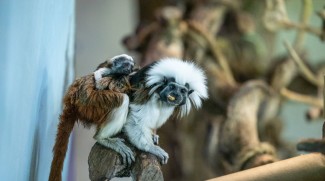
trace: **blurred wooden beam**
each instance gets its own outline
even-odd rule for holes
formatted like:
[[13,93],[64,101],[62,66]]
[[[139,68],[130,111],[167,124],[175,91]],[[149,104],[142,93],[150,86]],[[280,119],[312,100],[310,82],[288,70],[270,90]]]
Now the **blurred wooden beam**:
[[300,156],[262,166],[247,170],[235,173],[220,177],[209,180],[210,181],[243,181],[241,180],[250,181],[272,181],[287,180],[304,181],[308,180],[309,181],[323,181],[325,177],[325,156],[320,153],[313,153]]

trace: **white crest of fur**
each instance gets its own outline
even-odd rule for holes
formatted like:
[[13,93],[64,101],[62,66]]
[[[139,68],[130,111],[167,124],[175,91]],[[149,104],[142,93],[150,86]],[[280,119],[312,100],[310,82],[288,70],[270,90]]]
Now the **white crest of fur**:
[[[146,86],[149,87],[154,85],[163,81],[164,77],[169,78],[173,77],[177,83],[185,86],[188,82],[190,90],[191,89],[195,91],[189,95],[189,99],[185,101],[187,102],[181,108],[181,116],[187,115],[191,109],[191,105],[193,104],[195,108],[200,108],[202,103],[202,99],[208,98],[207,88],[206,83],[206,77],[202,69],[198,67],[195,63],[181,60],[176,58],[166,58],[159,61],[151,67],[147,74],[146,81]],[[154,89],[157,87],[155,86],[152,88]],[[152,93],[154,91],[149,91]]]
[[113,57],[109,60],[107,60],[112,62],[121,57],[125,57],[125,58],[130,60],[130,61],[134,62],[133,58],[130,56],[126,54],[120,54],[122,55],[118,55]]

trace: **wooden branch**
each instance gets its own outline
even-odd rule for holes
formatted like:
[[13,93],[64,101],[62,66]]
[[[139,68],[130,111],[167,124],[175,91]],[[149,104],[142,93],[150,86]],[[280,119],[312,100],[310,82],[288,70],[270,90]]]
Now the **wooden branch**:
[[290,55],[297,65],[299,70],[304,77],[310,82],[315,85],[320,87],[322,86],[322,82],[319,81],[316,75],[307,67],[303,61],[296,52],[293,48],[288,42],[289,41],[285,41],[284,43]]
[[322,33],[321,36],[321,40],[324,41],[325,39],[325,6],[323,9],[317,12],[317,15],[322,19],[322,23],[321,32]]
[[[307,26],[308,26],[308,24],[313,7],[313,3],[312,0],[303,0],[303,3],[300,20],[302,25]],[[303,44],[305,36],[306,31],[305,31],[302,29],[298,29],[298,30],[294,44],[294,47],[299,50],[300,50]]]
[[316,152],[325,153],[325,139],[307,139],[300,141],[297,145],[297,149],[301,151],[312,152]]
[[[323,123],[322,132],[322,139],[307,139],[300,141],[297,145],[297,149],[301,151],[314,152],[319,152],[324,154],[325,152],[325,122]],[[325,78],[324,76],[324,80],[325,82]],[[323,98],[324,99],[323,101],[325,101],[325,99]],[[324,102],[320,102],[322,103]],[[323,109],[325,109],[324,107]]]
[[188,26],[190,29],[191,30],[201,35],[205,40],[208,44],[212,53],[220,66],[224,72],[228,81],[229,81],[230,85],[234,85],[236,84],[232,71],[231,71],[228,63],[225,56],[224,55],[221,51],[220,47],[217,45],[215,37],[206,30],[200,24],[195,21],[188,21]]
[[130,166],[125,165],[127,164],[122,164],[122,159],[120,155],[116,152],[97,143],[95,143],[91,150],[88,158],[89,172],[89,176],[90,180],[95,181],[99,181],[110,180],[116,177],[128,177],[132,176],[133,180],[140,181],[152,180],[155,181],[164,181],[163,176],[160,164],[156,156],[143,152],[137,150],[129,144],[127,144],[134,152],[137,156],[136,157],[136,161]]
[[[266,28],[271,31],[276,31],[284,29],[292,29],[297,30],[301,32],[307,32],[316,36],[317,36],[322,39],[324,35],[324,34],[320,28],[311,27],[306,23],[309,17],[309,15],[312,10],[312,2],[309,0],[304,0],[303,10],[301,14],[301,22],[297,23],[290,20],[287,15],[285,3],[283,0],[269,0],[267,1],[266,2],[266,9],[264,17],[264,23]],[[297,39],[295,40],[298,40],[296,44],[299,45],[299,41],[301,41],[303,37],[298,33]]]
[[163,175],[159,161],[158,162],[157,157],[151,154],[143,152],[141,152],[138,156],[137,161],[136,159],[135,165],[132,170],[131,177],[132,175],[133,180],[140,181],[149,181],[147,180],[154,181],[163,181]]
[[302,24],[298,23],[296,23],[289,21],[284,21],[280,23],[286,28],[289,29],[295,29],[302,30],[319,37],[322,37],[322,33],[321,29],[317,28]]
[[143,66],[150,64],[157,60],[168,57],[183,58],[184,51],[184,47],[182,38],[183,32],[185,27],[183,26],[182,21],[183,12],[176,7],[168,6],[160,9],[157,13],[158,25],[158,29],[150,34],[150,38],[147,43],[149,43],[143,53],[141,62],[140,60],[140,65]]
[[299,102],[300,102],[314,106],[322,108],[323,106],[323,101],[321,99],[313,97],[307,95],[303,95],[292,91],[286,88],[282,88],[280,92],[282,96],[288,99],[293,100]]
[[309,181],[323,181],[325,177],[325,155],[318,153],[312,153],[308,154],[273,163],[255,168],[224,176],[209,180],[210,181],[243,181],[241,180],[250,181],[276,181],[285,180],[304,181],[308,180]]
[[264,14],[263,21],[266,29],[267,29],[270,31],[277,31],[282,28],[283,28],[282,22],[286,22],[289,21],[284,0],[267,0],[266,3],[266,8]]
[[297,145],[297,149],[301,151],[314,152],[319,152],[324,154],[325,152],[325,122],[323,123],[322,132],[322,139],[307,139],[300,141]]
[[[325,82],[325,75],[323,75],[323,92],[322,90],[323,96],[323,118],[325,118],[325,88],[324,90]],[[325,122],[323,125],[323,139],[325,136],[325,124],[324,126]],[[321,92],[320,90],[319,93]]]
[[268,94],[272,94],[270,89],[263,81],[250,81],[243,85],[230,101],[228,106],[227,119],[221,129],[221,133],[219,138],[220,146],[220,151],[226,161],[230,163],[232,167],[232,171],[237,171],[247,169],[273,162],[277,160],[275,153],[274,147],[267,143],[264,143],[259,140],[257,126],[258,122],[257,117],[258,110],[261,102],[264,101]]
[[148,25],[143,27],[139,27],[138,31],[134,34],[126,37],[123,39],[123,43],[125,47],[129,50],[135,50],[144,44],[145,41],[151,34],[159,29],[159,27],[158,23],[154,22]]

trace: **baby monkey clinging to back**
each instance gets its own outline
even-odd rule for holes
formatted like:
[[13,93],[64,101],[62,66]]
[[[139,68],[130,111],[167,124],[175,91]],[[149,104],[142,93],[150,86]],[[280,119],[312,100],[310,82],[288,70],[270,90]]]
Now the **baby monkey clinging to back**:
[[106,89],[105,88],[105,83],[101,83],[102,77],[109,76],[119,77],[120,76],[124,76],[123,78],[133,72],[134,65],[134,61],[132,57],[125,54],[120,55],[116,56],[109,60],[104,62],[99,65],[94,73],[94,77],[96,82],[96,88],[100,90]]
[[127,119],[129,104],[129,98],[127,94],[131,88],[129,85],[128,78],[129,74],[133,71],[134,63],[132,57],[124,54],[122,55],[116,56],[100,65],[94,73],[80,78],[74,81],[66,93],[63,101],[64,107],[63,111],[60,117],[60,121],[58,126],[58,130],[53,151],[54,156],[53,157],[49,179],[51,181],[61,181],[61,175],[63,164],[67,149],[70,133],[72,132],[74,125],[78,120],[86,126],[96,125],[97,131],[94,137],[97,141],[99,143],[118,152],[122,157],[124,162],[131,163],[134,158],[132,150],[124,144],[124,140],[120,138],[111,138],[115,135],[120,132]]

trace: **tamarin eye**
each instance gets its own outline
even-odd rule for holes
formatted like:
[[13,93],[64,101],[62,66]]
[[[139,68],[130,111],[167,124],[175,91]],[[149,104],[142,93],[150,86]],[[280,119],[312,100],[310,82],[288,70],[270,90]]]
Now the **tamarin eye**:
[[181,88],[181,93],[186,93],[187,91],[187,89],[183,88],[182,90]]

